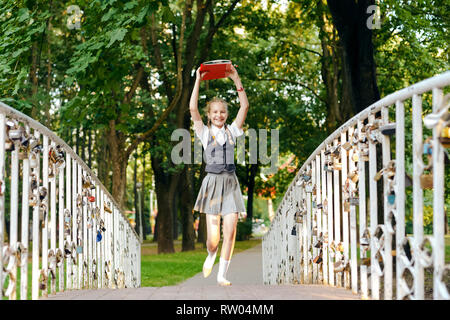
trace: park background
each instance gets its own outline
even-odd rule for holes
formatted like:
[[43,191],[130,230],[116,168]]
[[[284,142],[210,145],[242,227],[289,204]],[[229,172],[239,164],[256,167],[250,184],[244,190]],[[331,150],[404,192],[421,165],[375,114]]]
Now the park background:
[[[0,8],[0,100],[39,121],[67,142],[96,174],[133,222],[139,235],[141,220],[144,240],[157,242],[157,253],[176,252],[175,239],[181,240],[179,250],[188,251],[206,240],[205,217],[192,210],[204,173],[204,165],[174,165],[169,157],[176,142],[170,142],[170,135],[177,128],[191,129],[188,101],[195,79],[195,69],[204,61],[230,58],[236,65],[250,103],[245,129],[266,129],[279,129],[279,171],[267,177],[261,174],[262,164],[237,165],[237,175],[247,204],[247,220],[239,223],[238,240],[249,239],[253,218],[270,225],[270,206],[275,211],[287,187],[304,161],[326,137],[347,120],[383,96],[449,69],[449,5],[447,1],[430,0],[298,1],[217,1],[209,0],[187,1],[80,1],[1,0]],[[201,82],[199,108],[216,95],[229,102],[229,124],[234,118],[240,104],[231,79]],[[432,191],[425,193],[425,229],[431,231],[432,213]],[[157,207],[158,214],[154,231],[150,225],[150,211]],[[411,203],[407,203],[407,233],[411,232]],[[445,196],[447,213],[450,202],[448,191]],[[370,5],[375,5],[378,11],[366,12]],[[431,106],[424,103],[424,113],[431,111]],[[149,203],[152,191],[156,203]],[[198,232],[193,228],[199,218]],[[446,191],[450,179],[446,173]]]

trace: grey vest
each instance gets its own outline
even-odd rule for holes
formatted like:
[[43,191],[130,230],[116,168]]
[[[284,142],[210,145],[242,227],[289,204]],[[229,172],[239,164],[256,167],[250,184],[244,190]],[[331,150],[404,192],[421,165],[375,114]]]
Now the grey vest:
[[214,139],[210,131],[208,142],[205,152],[206,156],[206,164],[205,171],[211,173],[220,173],[224,171],[229,172],[234,172],[236,168],[234,162],[234,144],[230,144],[229,140],[233,137],[228,137],[228,133],[229,132],[225,131],[225,143],[222,145],[216,142],[214,145]]

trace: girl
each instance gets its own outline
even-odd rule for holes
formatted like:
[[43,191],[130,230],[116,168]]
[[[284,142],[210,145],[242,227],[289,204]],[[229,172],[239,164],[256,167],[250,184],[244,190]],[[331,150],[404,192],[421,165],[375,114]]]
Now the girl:
[[242,128],[249,108],[247,97],[236,69],[231,65],[231,71],[226,75],[235,82],[240,102],[240,108],[235,120],[229,127],[226,123],[228,115],[227,103],[223,99],[215,98],[208,102],[205,109],[208,119],[208,125],[204,125],[198,109],[198,99],[200,83],[204,74],[200,74],[199,67],[196,72],[196,80],[190,100],[190,110],[195,132],[201,141],[205,150],[206,160],[205,170],[207,174],[202,183],[195,205],[194,210],[206,214],[207,232],[207,249],[208,253],[203,266],[203,274],[205,278],[209,276],[214,264],[220,238],[220,219],[223,218],[223,239],[217,281],[219,285],[225,286],[232,285],[225,277],[230,261],[234,247],[238,217],[239,212],[245,214],[245,205],[235,172],[234,157],[234,147],[237,137],[243,134]]

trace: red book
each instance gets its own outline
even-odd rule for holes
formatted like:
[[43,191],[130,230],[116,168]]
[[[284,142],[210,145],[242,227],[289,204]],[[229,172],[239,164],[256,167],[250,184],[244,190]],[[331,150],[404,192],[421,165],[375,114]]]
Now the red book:
[[212,60],[214,61],[210,61],[202,63],[200,67],[200,73],[202,73],[208,71],[208,73],[204,75],[203,80],[210,80],[215,79],[226,78],[226,72],[230,72],[231,70],[231,63],[233,63],[229,60]]

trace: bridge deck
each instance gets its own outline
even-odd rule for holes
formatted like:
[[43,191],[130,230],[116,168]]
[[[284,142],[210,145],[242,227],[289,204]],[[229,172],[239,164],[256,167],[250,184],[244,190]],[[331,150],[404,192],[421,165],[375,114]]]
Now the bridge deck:
[[262,268],[261,244],[255,247],[234,255],[226,277],[234,284],[229,287],[221,287],[216,284],[216,279],[218,264],[215,265],[209,278],[204,279],[201,272],[193,277],[176,286],[117,289],[76,290],[63,292],[45,298],[49,300],[179,300],[254,300],[345,300],[360,299],[359,295],[354,295],[348,290],[320,285],[263,285]]

